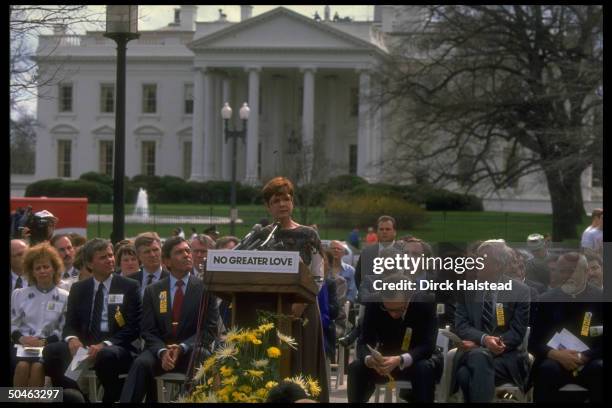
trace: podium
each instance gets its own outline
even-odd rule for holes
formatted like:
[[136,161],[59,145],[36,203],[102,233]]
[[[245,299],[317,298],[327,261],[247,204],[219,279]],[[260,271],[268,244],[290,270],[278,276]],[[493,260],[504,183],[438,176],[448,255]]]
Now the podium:
[[[210,282],[208,289],[217,296],[232,303],[231,323],[233,327],[252,328],[257,327],[257,310],[265,310],[276,314],[291,315],[291,303],[313,303],[317,301],[318,287],[314,281],[309,269],[303,262],[299,261],[298,272],[261,272],[262,267],[253,268],[259,270],[238,272],[232,271],[208,270]],[[291,375],[291,353],[284,350],[279,363],[281,379]],[[276,326],[281,333],[292,336],[291,323],[288,319],[281,319]],[[236,251],[234,253],[252,253],[255,251]],[[215,255],[211,249],[208,256]]]

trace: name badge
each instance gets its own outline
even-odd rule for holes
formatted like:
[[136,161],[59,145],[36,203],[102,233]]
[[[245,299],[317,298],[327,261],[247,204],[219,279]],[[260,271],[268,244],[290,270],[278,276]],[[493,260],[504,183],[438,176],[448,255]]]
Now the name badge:
[[445,304],[441,303],[438,303],[437,306],[437,314],[440,315],[445,313]]
[[582,324],[581,332],[581,336],[585,337],[589,336],[589,331],[591,323],[592,313],[590,312],[585,312]]
[[412,332],[412,328],[408,327],[407,327],[405,331],[404,337],[402,343],[401,350],[406,353],[409,349],[411,340]]
[[46,310],[49,311],[60,312],[62,308],[60,304],[58,302],[50,301],[46,303],[48,304],[47,305]]
[[167,313],[168,308],[167,307],[167,291],[162,291],[159,296],[160,304],[159,308],[160,312],[160,314]]
[[505,319],[504,312],[503,303],[497,303],[496,305],[496,309],[497,325],[500,326],[504,326],[505,324]]
[[116,322],[119,327],[123,327],[125,325],[125,321],[119,306],[117,306],[116,309],[114,317]]
[[124,295],[122,294],[109,294],[109,304],[121,304],[123,303]]

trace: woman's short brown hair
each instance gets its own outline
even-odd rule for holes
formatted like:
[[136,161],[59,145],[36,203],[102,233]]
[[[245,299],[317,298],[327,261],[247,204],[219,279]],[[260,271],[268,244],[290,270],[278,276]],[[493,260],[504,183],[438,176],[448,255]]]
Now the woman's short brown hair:
[[130,255],[134,256],[138,259],[137,255],[136,250],[134,246],[130,244],[127,244],[120,246],[116,254],[116,261],[119,266],[121,262],[121,258],[125,255]]
[[25,277],[27,278],[30,285],[37,284],[34,275],[34,263],[43,260],[48,259],[54,271],[53,277],[53,281],[56,285],[60,282],[61,276],[64,270],[62,259],[56,249],[48,243],[41,243],[32,247],[26,252],[23,263],[23,269]]
[[270,199],[275,195],[280,194],[289,194],[293,200],[294,192],[294,187],[292,182],[287,178],[278,176],[272,179],[263,187],[262,191],[264,200],[266,204],[269,203]]

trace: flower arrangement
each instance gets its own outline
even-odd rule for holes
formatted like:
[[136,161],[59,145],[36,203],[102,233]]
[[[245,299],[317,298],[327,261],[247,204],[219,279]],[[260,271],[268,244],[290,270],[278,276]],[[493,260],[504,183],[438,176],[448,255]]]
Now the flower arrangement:
[[[265,402],[269,391],[277,385],[280,380],[279,367],[279,359],[283,352],[288,352],[288,348],[297,349],[297,342],[291,337],[283,334],[276,329],[274,323],[267,321],[263,321],[258,327],[253,329],[233,329],[228,332],[224,342],[210,357],[206,359],[198,369],[194,377],[194,386],[192,392],[188,395],[179,399],[179,402]],[[318,381],[308,376],[297,375],[283,380],[296,383],[304,390],[309,398],[316,398],[321,391]]]

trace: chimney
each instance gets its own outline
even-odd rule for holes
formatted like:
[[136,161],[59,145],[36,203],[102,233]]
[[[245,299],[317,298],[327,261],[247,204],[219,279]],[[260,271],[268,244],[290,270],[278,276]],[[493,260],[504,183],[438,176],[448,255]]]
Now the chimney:
[[241,20],[239,21],[244,21],[252,17],[252,12],[253,6],[251,5],[242,5],[240,6],[241,16]]
[[[180,10],[176,9],[175,12],[175,23],[179,23],[181,30],[190,31],[195,31],[195,25],[197,14],[197,5],[181,5]],[[177,18],[177,11],[178,13],[178,21]]]
[[374,14],[373,21],[376,22],[382,22],[382,11],[383,13],[382,6],[380,5],[375,5],[374,8]]
[[324,21],[330,21],[330,6],[328,5],[326,5],[324,11]]

